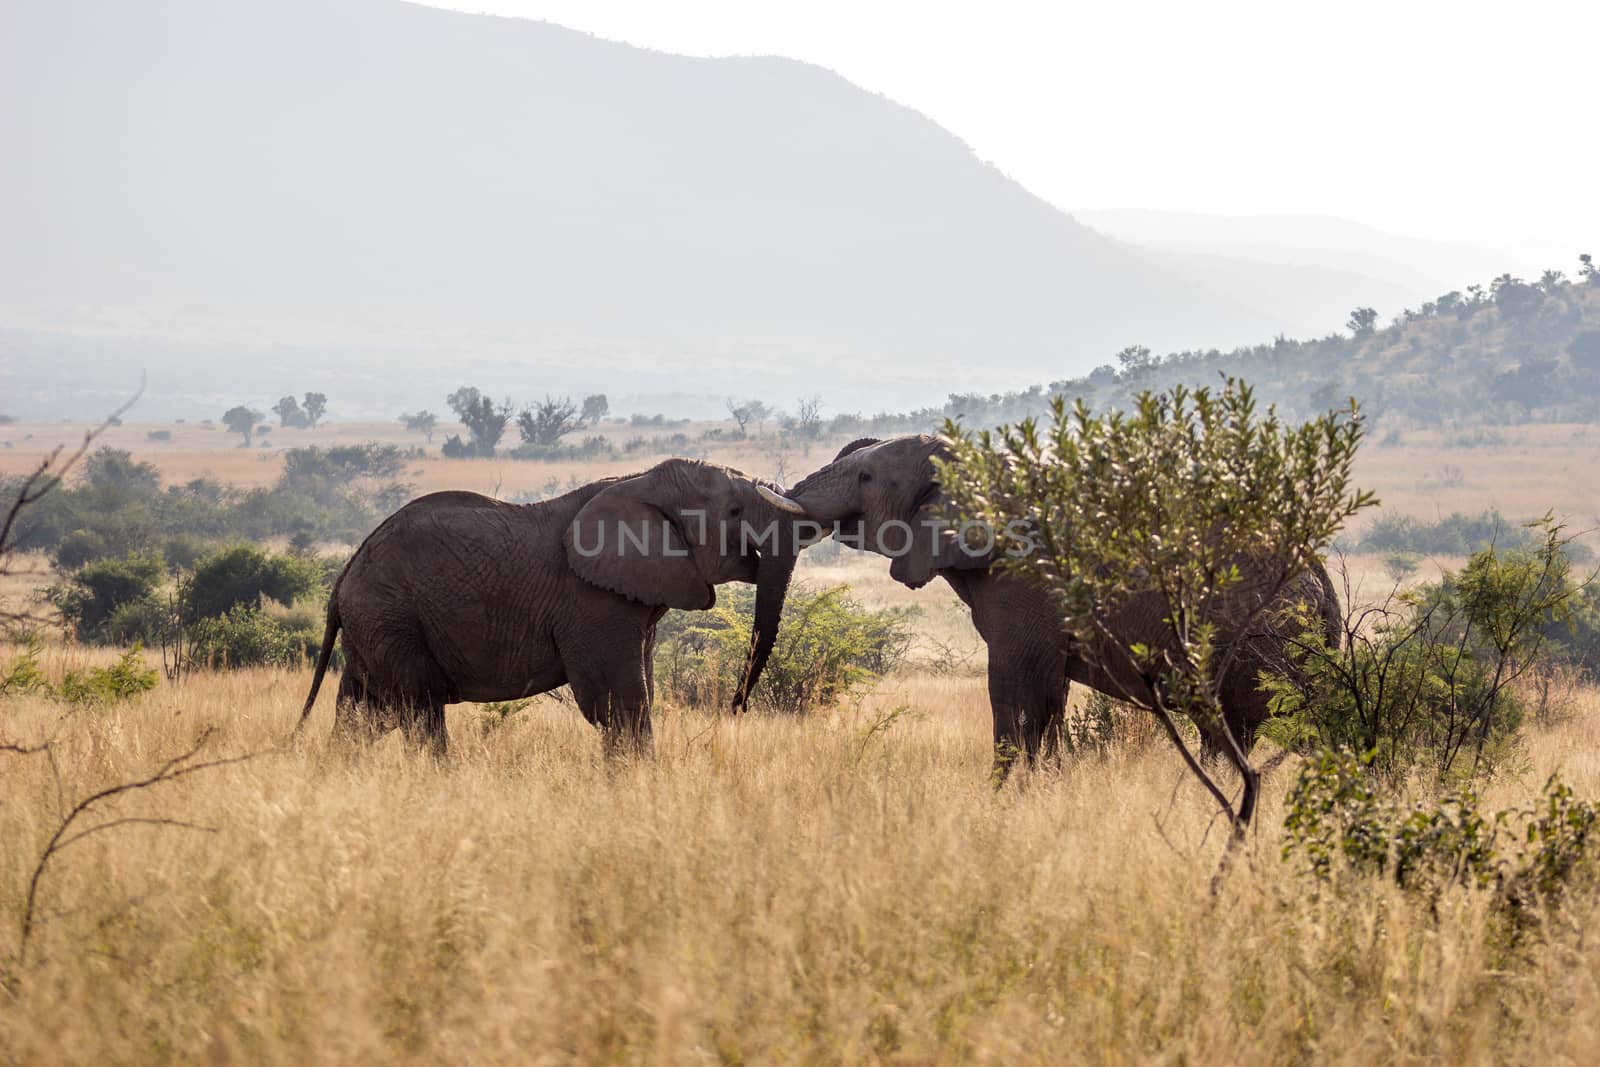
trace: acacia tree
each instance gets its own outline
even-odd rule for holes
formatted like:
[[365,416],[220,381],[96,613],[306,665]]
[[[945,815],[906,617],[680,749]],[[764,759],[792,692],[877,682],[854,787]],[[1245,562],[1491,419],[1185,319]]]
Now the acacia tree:
[[257,425],[263,417],[260,413],[244,405],[238,405],[225,412],[222,417],[222,422],[229,431],[243,435],[242,447],[249,447],[252,442],[252,436]]
[[309,420],[294,396],[290,395],[279,399],[272,410],[279,417],[281,426],[285,428],[308,426]]
[[303,397],[302,404],[304,416],[310,427],[314,429],[325,413],[327,404],[327,399],[325,395],[319,392],[306,392]]
[[561,437],[578,429],[583,424],[577,408],[569,398],[553,398],[547,395],[543,401],[537,402],[520,413],[517,420],[520,436],[524,442],[540,446],[552,446],[558,443]]
[[431,444],[433,432],[438,418],[431,412],[423,410],[413,413],[404,413],[400,416],[400,420],[407,430],[423,434],[427,443]]
[[511,405],[509,400],[497,405],[475,387],[463,386],[448,396],[447,403],[468,430],[472,439],[470,454],[492,457],[511,417]]
[[1371,307],[1358,307],[1351,312],[1346,324],[1346,328],[1350,329],[1354,337],[1358,339],[1369,337],[1375,333],[1379,313]]
[[609,414],[609,403],[606,394],[595,394],[584,397],[580,414],[580,422],[592,426],[596,425]]
[[752,421],[759,423],[769,416],[770,410],[763,401],[756,399],[737,401],[729,397],[725,403],[729,415],[736,421],[740,434],[744,434]]
[[[1352,487],[1352,465],[1364,426],[1355,404],[1296,426],[1284,424],[1271,408],[1260,415],[1250,387],[1231,377],[1219,393],[1177,386],[1167,393],[1140,393],[1132,411],[1095,414],[1080,400],[1071,411],[1058,396],[1045,425],[1034,420],[975,434],[946,422],[951,458],[941,463],[940,479],[950,505],[947,517],[1005,531],[1024,520],[1027,542],[1009,540],[995,565],[1043,585],[1058,597],[1071,629],[1110,674],[1141,679],[1124,698],[1154,713],[1188,765],[1241,834],[1251,817],[1259,777],[1221,714],[1220,688],[1236,658],[1238,645],[1329,544],[1346,519],[1376,500]],[[1221,745],[1245,785],[1235,807],[1188,745],[1175,720],[1186,715]],[[1132,598],[1155,594],[1163,605],[1162,638],[1145,643],[1124,633],[1116,619]]]

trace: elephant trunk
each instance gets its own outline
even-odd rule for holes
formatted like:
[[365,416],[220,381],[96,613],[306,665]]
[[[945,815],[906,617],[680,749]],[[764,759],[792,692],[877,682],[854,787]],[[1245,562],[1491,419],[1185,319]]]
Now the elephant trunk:
[[742,677],[733,702],[733,708],[736,712],[746,706],[775,645],[786,595],[804,542],[796,530],[792,515],[784,514],[772,509],[776,532],[773,548],[762,552],[757,568],[756,597],[750,647]]

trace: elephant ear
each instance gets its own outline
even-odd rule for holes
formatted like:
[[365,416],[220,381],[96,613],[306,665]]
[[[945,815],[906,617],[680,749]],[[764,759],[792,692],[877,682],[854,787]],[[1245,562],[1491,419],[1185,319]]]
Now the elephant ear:
[[667,513],[648,501],[648,474],[619,481],[597,494],[579,512],[567,530],[564,541],[569,566],[586,582],[642,603],[689,610],[703,610],[715,605],[715,591],[701,573],[692,548]]

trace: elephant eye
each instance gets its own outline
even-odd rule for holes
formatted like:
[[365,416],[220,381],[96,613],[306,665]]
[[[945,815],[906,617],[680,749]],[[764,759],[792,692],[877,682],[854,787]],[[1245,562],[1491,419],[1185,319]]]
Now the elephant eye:
[[737,517],[741,514],[742,510],[741,506],[735,505],[729,509],[729,515],[732,517]]
[[859,482],[863,484],[871,482],[872,476],[869,471],[864,470],[859,473]]

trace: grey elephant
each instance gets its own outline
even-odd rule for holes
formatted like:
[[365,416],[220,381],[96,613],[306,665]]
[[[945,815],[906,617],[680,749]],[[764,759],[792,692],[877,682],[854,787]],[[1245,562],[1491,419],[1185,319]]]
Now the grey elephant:
[[601,728],[608,750],[650,748],[655,626],[668,608],[707,609],[715,603],[715,585],[735,581],[757,584],[757,618],[740,703],[757,681],[776,637],[777,621],[796,559],[782,515],[798,511],[777,486],[761,485],[733,469],[674,458],[638,475],[597,482],[548,501],[518,506],[460,490],[430,494],[403,506],[369,535],[337,578],[330,596],[325,635],[297,732],[314,706],[337,636],[342,629],[345,664],[338,691],[335,733],[360,738],[396,726],[442,755],[447,746],[444,707],[454,702],[510,700],[569,685],[584,717]]
[[[913,589],[942,577],[971,610],[973,621],[988,648],[988,688],[993,718],[997,774],[1003,777],[1018,753],[1032,763],[1056,741],[1071,680],[1119,698],[1140,698],[1147,687],[1129,671],[1106,668],[1120,658],[1102,655],[1068,631],[1063,611],[1041,586],[992,567],[992,553],[970,552],[936,516],[942,500],[933,460],[943,447],[935,436],[910,436],[886,440],[860,439],[844,447],[833,461],[800,481],[784,500],[801,506],[810,518],[833,527],[843,542],[892,557],[891,576]],[[1276,627],[1261,627],[1259,632],[1219,635],[1219,645],[1239,638],[1237,658],[1223,678],[1221,700],[1225,722],[1246,753],[1268,713],[1268,697],[1257,685],[1261,668],[1286,665],[1288,645],[1295,635]],[[1303,574],[1281,594],[1284,605],[1296,601],[1310,606],[1333,644],[1338,640],[1338,606],[1333,583],[1321,565]],[[1112,624],[1128,642],[1166,642],[1163,605],[1155,593],[1132,600]],[[1209,750],[1222,750],[1222,738],[1205,737]]]

